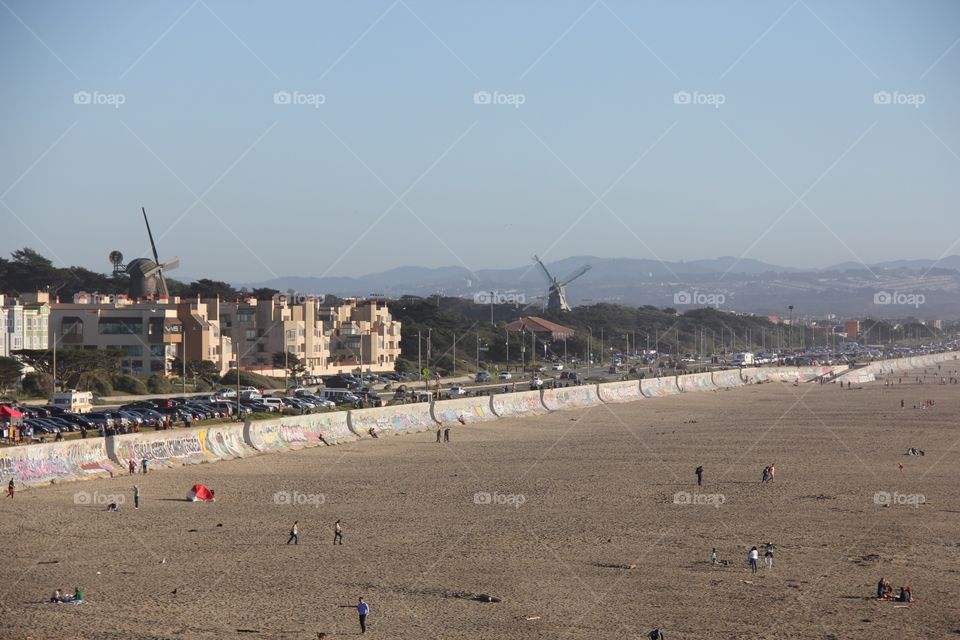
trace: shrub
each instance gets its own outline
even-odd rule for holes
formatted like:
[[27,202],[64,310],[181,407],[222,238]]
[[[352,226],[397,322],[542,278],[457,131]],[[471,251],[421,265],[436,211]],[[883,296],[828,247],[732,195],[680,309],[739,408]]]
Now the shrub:
[[[144,395],[148,393],[147,388],[143,381],[136,377],[128,374],[117,374],[112,377],[112,385],[115,390],[130,395]],[[105,394],[110,396],[110,393]]]
[[22,382],[22,388],[25,395],[29,397],[49,397],[52,392],[52,378],[47,374],[43,374],[36,372],[32,372],[25,375]]
[[146,384],[146,387],[150,393],[159,394],[164,394],[171,393],[172,391],[171,385],[168,379],[161,375],[154,374],[149,377]]

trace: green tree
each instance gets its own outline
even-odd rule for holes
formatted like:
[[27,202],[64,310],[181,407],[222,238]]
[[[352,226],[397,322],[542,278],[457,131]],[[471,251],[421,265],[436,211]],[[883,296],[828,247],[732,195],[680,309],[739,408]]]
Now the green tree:
[[[66,388],[86,389],[90,378],[97,375],[109,376],[118,372],[120,360],[125,356],[124,352],[116,350],[93,350],[65,349],[58,351],[56,361],[56,379],[59,387]],[[53,368],[53,352],[45,350],[16,350],[13,355],[26,365],[30,366],[38,372],[52,377],[54,373]]]
[[8,357],[0,357],[0,391],[5,391],[14,387],[19,383],[22,373],[23,366],[17,359]]
[[275,368],[286,368],[289,376],[295,378],[306,374],[307,370],[304,361],[295,354],[291,353],[275,352],[273,355],[273,363]]

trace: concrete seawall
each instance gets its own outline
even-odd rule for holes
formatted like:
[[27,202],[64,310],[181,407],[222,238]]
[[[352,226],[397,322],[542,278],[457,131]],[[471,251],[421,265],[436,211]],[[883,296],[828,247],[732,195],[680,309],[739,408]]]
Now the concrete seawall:
[[629,380],[629,381],[602,383],[597,385],[597,392],[601,401],[605,403],[624,403],[644,399],[640,389],[640,383],[636,380]]
[[670,377],[652,378],[645,378],[640,381],[642,395],[648,398],[659,397],[679,393],[681,392],[677,384],[675,377],[671,376]]
[[52,483],[115,475],[118,469],[109,459],[104,438],[91,438],[76,441],[7,447],[0,449],[0,475],[5,481],[12,477],[19,486],[39,486]]
[[957,352],[873,362],[848,372],[846,366],[758,367],[699,374],[587,385],[376,408],[281,417],[241,424],[223,424],[191,430],[182,429],[0,448],[0,475],[13,478],[19,486],[35,486],[126,473],[127,462],[132,459],[139,465],[145,457],[152,468],[243,458],[263,452],[290,450],[321,445],[320,435],[332,446],[370,437],[368,430],[373,427],[378,435],[417,432],[460,423],[461,418],[467,424],[593,407],[605,403],[619,403],[682,393],[732,387],[763,381],[780,381],[797,384],[814,382],[824,376],[839,374],[839,379],[860,383],[894,372],[960,365]]
[[500,394],[496,394],[491,399],[491,406],[495,414],[499,417],[521,417],[531,415],[541,415],[549,412],[542,402],[541,391],[527,391],[523,392]]
[[572,409],[590,408],[602,404],[595,385],[582,385],[573,387],[550,389],[545,389],[542,393],[542,402],[549,411],[556,411]]
[[462,423],[469,424],[496,420],[497,416],[492,410],[491,396],[482,396],[478,397],[461,398],[432,402],[431,415],[434,421],[440,425],[446,427],[458,425]]
[[735,369],[711,372],[712,377],[715,388],[727,388],[745,385],[745,381],[741,377],[740,371]]
[[682,392],[710,391],[716,388],[712,378],[712,373],[702,373],[681,375],[677,377],[677,385]]
[[310,414],[298,416],[286,416],[270,420],[248,422],[243,426],[244,441],[248,446],[259,452],[289,449],[297,449],[322,445],[321,434],[330,445],[356,441],[356,436],[349,430],[347,412],[333,411],[324,413]]
[[205,444],[206,431],[202,429],[192,430],[183,429],[120,435],[106,438],[106,445],[109,458],[124,469],[130,459],[139,465],[143,459],[148,460],[149,466],[168,466],[199,463],[210,461]]
[[376,408],[353,410],[348,412],[348,427],[357,437],[370,438],[369,429],[373,428],[378,435],[416,432],[436,428],[437,424],[431,416],[431,403],[423,402]]

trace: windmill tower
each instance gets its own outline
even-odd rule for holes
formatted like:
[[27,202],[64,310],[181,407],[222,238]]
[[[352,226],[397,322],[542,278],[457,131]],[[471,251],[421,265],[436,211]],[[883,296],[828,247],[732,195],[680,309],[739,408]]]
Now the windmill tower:
[[574,280],[580,277],[588,271],[592,266],[586,264],[562,281],[552,276],[540,259],[536,255],[532,258],[539,266],[547,280],[549,285],[548,292],[547,309],[553,311],[558,311],[562,312],[572,310],[567,301],[565,287]]
[[160,262],[145,210],[142,208],[154,259],[140,258],[134,259],[126,265],[126,273],[130,275],[130,287],[129,294],[131,298],[167,297],[169,293],[166,282],[163,276],[163,270],[171,270],[179,266],[180,258],[176,257],[164,263]]

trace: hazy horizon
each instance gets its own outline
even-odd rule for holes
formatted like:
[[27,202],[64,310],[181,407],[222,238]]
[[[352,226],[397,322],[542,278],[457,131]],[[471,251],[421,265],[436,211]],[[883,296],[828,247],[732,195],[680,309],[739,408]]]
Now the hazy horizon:
[[5,127],[0,156],[0,209],[7,218],[0,255],[28,245],[56,262],[108,272],[107,253],[118,248],[130,259],[150,253],[139,207],[146,206],[162,259],[181,255],[182,267],[169,276],[255,283],[286,276],[361,276],[404,266],[460,266],[472,271],[528,265],[535,252],[548,263],[578,255],[687,262],[731,255],[803,270],[837,264],[929,259],[960,253],[960,224],[956,215],[960,140],[956,106],[960,101],[960,6],[946,1],[923,4],[791,1],[636,5],[613,1],[477,5],[402,0],[345,5],[296,2],[275,6],[202,0],[158,4],[33,2],[19,0],[0,6],[0,48],[8,62],[0,72],[11,94],[0,106]]

